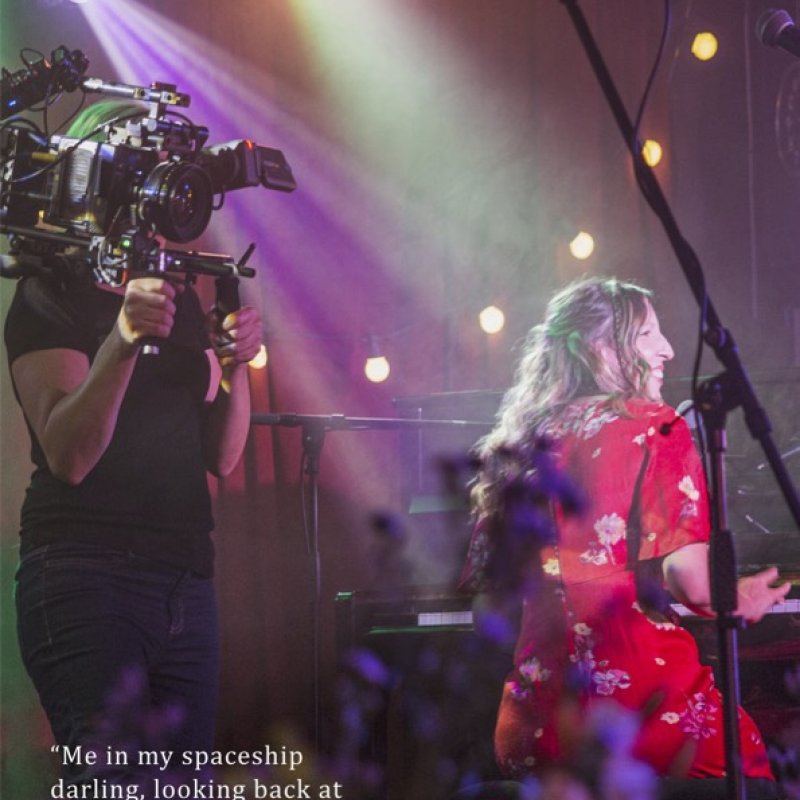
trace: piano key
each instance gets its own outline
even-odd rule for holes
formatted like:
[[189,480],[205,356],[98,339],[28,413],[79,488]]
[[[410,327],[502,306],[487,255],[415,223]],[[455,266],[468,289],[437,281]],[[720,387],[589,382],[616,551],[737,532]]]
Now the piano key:
[[444,612],[420,612],[417,616],[417,625],[421,627],[459,625],[472,625],[473,621],[473,616],[472,611],[448,611]]

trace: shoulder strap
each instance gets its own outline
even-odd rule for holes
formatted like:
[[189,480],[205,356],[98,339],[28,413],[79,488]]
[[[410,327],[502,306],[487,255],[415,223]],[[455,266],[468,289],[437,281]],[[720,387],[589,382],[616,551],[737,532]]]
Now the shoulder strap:
[[645,449],[644,454],[635,485],[626,527],[627,535],[627,569],[634,570],[638,562],[641,539],[640,513],[641,507],[641,488],[645,472],[649,463],[650,455],[649,449]]
[[649,448],[644,455],[635,486],[627,527],[628,558],[626,568],[634,572],[634,577],[637,599],[642,609],[650,616],[657,619],[666,620],[670,618],[669,599],[663,587],[660,559],[652,559],[640,562],[639,558],[641,537],[640,513],[641,509],[641,486],[650,458]]

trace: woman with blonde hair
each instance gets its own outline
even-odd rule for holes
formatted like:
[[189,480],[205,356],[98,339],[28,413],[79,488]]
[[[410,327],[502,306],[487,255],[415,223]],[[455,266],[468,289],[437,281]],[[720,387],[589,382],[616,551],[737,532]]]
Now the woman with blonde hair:
[[[519,461],[537,441],[546,441],[558,467],[581,488],[587,503],[582,514],[568,514],[563,503],[554,503],[555,539],[533,549],[535,561],[524,568],[542,577],[525,599],[512,672],[505,681],[495,736],[496,753],[501,770],[510,778],[538,773],[569,758],[571,744],[558,719],[570,697],[584,712],[600,701],[613,700],[641,715],[641,726],[632,753],[660,774],[704,778],[724,776],[725,760],[722,699],[710,669],[701,665],[693,637],[670,619],[662,589],[699,613],[711,616],[708,570],[709,509],[704,473],[687,424],[660,398],[665,365],[675,354],[660,328],[648,291],[635,284],[614,279],[589,278],[571,284],[551,298],[544,321],[531,330],[511,389],[505,395],[495,427],[478,445],[482,468],[472,494],[477,521],[462,582],[466,587],[495,589],[507,579],[508,562],[496,557],[504,549],[508,488],[520,471]],[[790,590],[788,582],[773,588],[778,570],[770,569],[738,581],[738,614],[753,623]],[[752,719],[740,710],[740,732],[744,775],[774,788],[763,741]],[[653,576],[660,595],[653,595]]]

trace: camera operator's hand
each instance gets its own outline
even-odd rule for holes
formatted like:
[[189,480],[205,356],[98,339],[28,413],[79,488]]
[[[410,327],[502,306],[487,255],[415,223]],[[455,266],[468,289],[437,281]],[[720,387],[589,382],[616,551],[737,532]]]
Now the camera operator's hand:
[[208,469],[217,476],[227,475],[237,463],[244,448],[250,425],[250,397],[247,364],[258,353],[261,343],[261,319],[257,310],[249,306],[244,306],[223,316],[213,308],[206,317],[210,341],[213,349],[212,360],[215,356],[222,373],[219,377],[219,390],[209,407],[204,428],[204,450]]
[[247,363],[257,355],[261,345],[261,320],[258,311],[250,306],[244,306],[221,318],[217,311],[212,309],[207,316],[210,340],[215,354],[220,364],[224,369]]
[[117,326],[119,334],[126,343],[134,345],[146,337],[168,337],[172,329],[176,308],[174,299],[179,288],[169,281],[162,278],[146,277],[130,280],[126,286],[125,295],[118,319]]

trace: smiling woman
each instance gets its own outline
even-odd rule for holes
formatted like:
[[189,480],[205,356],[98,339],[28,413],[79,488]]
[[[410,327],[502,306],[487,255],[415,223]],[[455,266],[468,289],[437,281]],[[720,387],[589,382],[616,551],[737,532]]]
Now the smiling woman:
[[652,400],[660,400],[664,377],[664,363],[674,358],[674,352],[670,344],[660,329],[659,321],[652,306],[648,302],[646,315],[637,334],[636,347],[638,354],[648,366],[645,381],[645,395]]
[[[721,697],[710,670],[700,664],[694,639],[669,617],[665,589],[700,613],[710,615],[707,555],[709,512],[703,469],[687,426],[660,398],[665,364],[675,354],[661,330],[648,292],[635,284],[592,277],[570,285],[551,300],[543,323],[532,329],[512,388],[506,394],[496,428],[480,443],[481,474],[473,492],[477,523],[462,581],[474,589],[507,590],[509,539],[515,533],[511,489],[518,470],[533,477],[536,468],[528,456],[536,442],[545,436],[564,471],[581,486],[588,500],[584,514],[576,516],[560,505],[553,509],[558,541],[538,548],[533,562],[522,567],[523,614],[513,670],[505,682],[494,742],[500,766],[509,777],[540,773],[575,757],[575,744],[559,725],[563,709],[575,699],[585,711],[611,699],[643,720],[632,753],[660,775],[684,774],[691,778],[723,777],[725,768]],[[773,589],[778,571],[771,569],[739,581],[739,614],[752,623],[790,590],[787,582]],[[764,744],[752,719],[740,710],[740,729],[745,776],[773,784]],[[524,576],[538,574],[542,580],[531,584]]]

